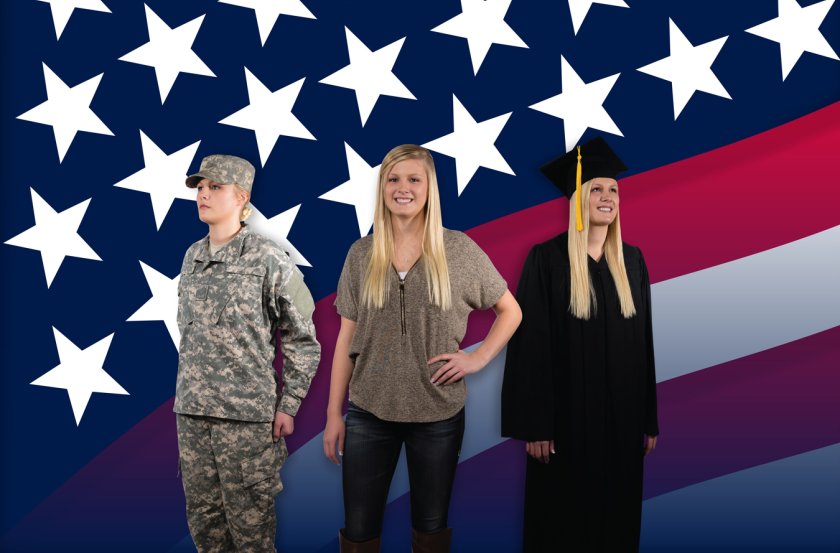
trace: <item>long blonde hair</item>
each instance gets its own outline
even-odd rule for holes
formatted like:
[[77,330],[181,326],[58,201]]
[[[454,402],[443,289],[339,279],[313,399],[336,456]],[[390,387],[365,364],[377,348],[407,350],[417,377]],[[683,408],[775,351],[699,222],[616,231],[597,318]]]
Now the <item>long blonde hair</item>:
[[[581,186],[581,205],[583,217],[583,231],[575,230],[575,197],[573,193],[570,203],[570,212],[568,238],[568,252],[570,261],[571,289],[569,309],[572,315],[580,319],[588,320],[597,308],[595,295],[588,266],[589,201],[592,183],[591,179]],[[618,294],[622,315],[626,318],[632,318],[636,312],[624,261],[620,224],[620,212],[617,210],[615,220],[609,225],[604,246],[604,254]]]
[[439,191],[433,159],[429,151],[417,145],[408,144],[395,147],[385,156],[379,171],[373,229],[373,243],[366,270],[362,295],[362,300],[366,306],[380,308],[384,306],[390,290],[390,282],[389,273],[392,269],[392,257],[394,253],[394,238],[390,212],[385,203],[384,187],[388,174],[397,163],[409,159],[420,160],[425,167],[428,185],[427,199],[424,208],[424,223],[421,258],[424,262],[427,283],[429,302],[447,311],[451,306],[451,291],[448,267],[443,237],[443,231]]

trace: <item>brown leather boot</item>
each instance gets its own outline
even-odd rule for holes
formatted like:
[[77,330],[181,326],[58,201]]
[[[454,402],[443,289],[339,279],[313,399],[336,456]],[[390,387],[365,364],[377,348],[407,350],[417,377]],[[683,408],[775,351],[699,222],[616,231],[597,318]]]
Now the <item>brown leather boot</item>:
[[449,553],[450,549],[452,530],[448,528],[432,534],[420,532],[412,528],[412,553]]
[[379,537],[363,542],[355,542],[351,541],[345,537],[343,529],[339,530],[339,539],[340,553],[379,553],[380,550],[381,538]]

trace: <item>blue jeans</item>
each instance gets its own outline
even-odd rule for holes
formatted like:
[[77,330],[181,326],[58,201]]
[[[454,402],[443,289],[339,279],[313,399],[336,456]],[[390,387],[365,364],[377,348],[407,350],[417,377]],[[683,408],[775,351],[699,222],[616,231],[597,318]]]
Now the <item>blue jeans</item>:
[[403,443],[405,443],[409,478],[412,525],[419,532],[433,533],[446,529],[450,498],[464,431],[464,409],[449,419],[426,423],[408,423],[384,421],[351,403],[347,414],[345,445],[342,464],[346,538],[357,543],[376,538],[381,534],[383,517],[390,485]]

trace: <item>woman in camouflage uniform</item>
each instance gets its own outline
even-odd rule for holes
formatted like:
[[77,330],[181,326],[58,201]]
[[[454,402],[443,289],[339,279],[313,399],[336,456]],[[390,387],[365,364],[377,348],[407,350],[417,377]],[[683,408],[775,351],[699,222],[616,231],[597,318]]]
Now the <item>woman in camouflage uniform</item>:
[[[249,201],[255,168],[244,159],[223,155],[204,157],[199,172],[187,178],[186,185],[196,189],[199,218],[209,226],[209,234],[188,248],[183,262],[179,285],[178,325],[181,335],[175,405],[181,470],[186,499],[189,529],[199,552],[226,551],[273,552],[276,527],[274,497],[283,489],[278,473],[288,453],[283,438],[293,432],[295,415],[318,366],[320,351],[311,317],[315,305],[299,270],[275,243],[253,232],[242,222],[250,213]],[[282,331],[283,387],[279,382],[274,366],[277,330]]]

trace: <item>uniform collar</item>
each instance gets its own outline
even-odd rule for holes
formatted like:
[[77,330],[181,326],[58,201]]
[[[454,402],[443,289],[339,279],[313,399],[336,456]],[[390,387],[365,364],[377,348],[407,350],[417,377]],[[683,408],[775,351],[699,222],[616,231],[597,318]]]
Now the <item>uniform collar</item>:
[[250,226],[243,224],[238,233],[213,256],[210,255],[209,248],[209,234],[202,239],[194,260],[204,262],[211,261],[229,263],[235,263],[241,255],[246,237],[250,234]]

